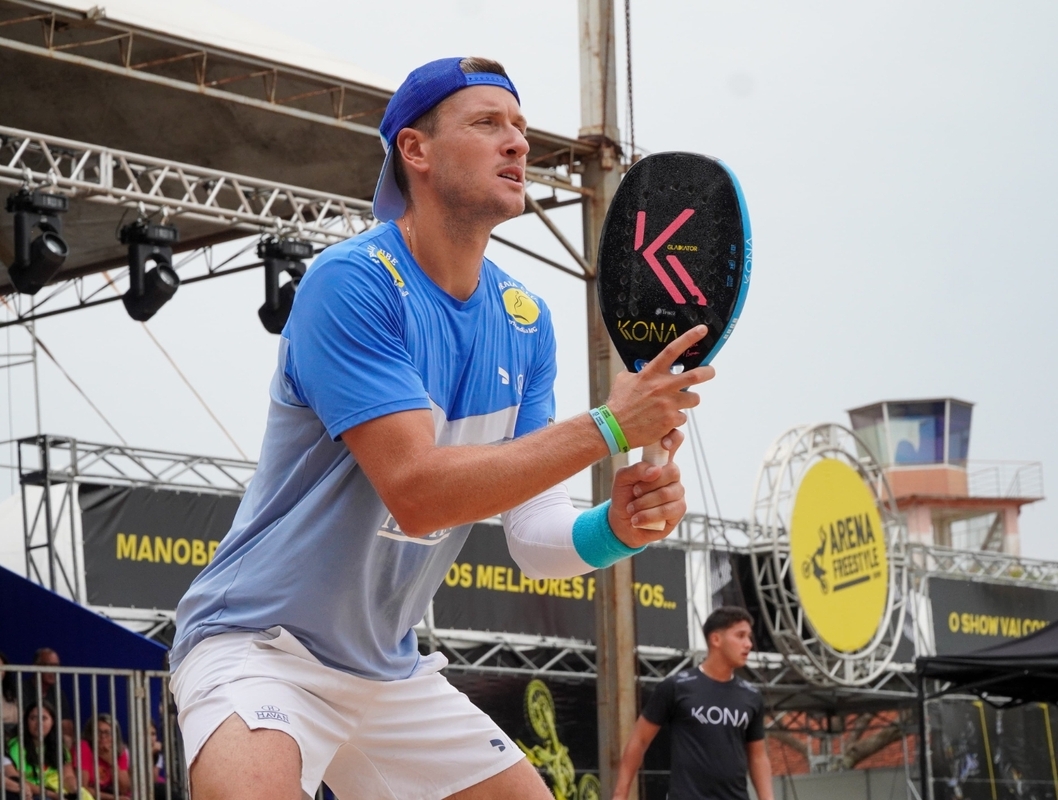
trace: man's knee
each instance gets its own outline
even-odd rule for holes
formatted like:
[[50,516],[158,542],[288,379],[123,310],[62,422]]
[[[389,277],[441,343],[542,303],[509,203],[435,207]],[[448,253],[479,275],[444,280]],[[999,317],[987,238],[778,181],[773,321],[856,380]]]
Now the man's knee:
[[191,796],[196,800],[301,800],[301,753],[296,741],[286,733],[270,729],[251,730],[237,714],[232,714],[210,735],[190,767]]

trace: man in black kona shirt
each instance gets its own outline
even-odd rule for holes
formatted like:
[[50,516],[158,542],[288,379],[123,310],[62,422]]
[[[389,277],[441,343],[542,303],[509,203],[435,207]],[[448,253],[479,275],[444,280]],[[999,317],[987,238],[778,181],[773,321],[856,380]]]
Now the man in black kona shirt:
[[711,613],[703,627],[709,654],[697,668],[685,670],[663,681],[655,690],[639,718],[623,754],[613,800],[625,800],[647,748],[663,724],[671,725],[671,772],[668,800],[748,800],[746,776],[748,770],[760,800],[773,800],[770,766],[764,744],[764,705],[761,693],[734,675],[735,669],[744,666],[752,647],[752,617],[741,607],[721,607]]

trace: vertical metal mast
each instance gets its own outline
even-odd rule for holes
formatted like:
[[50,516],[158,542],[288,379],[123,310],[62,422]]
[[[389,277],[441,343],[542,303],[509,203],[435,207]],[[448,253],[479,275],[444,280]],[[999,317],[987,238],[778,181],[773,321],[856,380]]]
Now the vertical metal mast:
[[[614,352],[600,314],[594,271],[603,220],[621,177],[617,146],[618,141],[614,10],[612,0],[579,0],[581,107],[580,137],[595,140],[600,146],[597,154],[585,160],[582,185],[594,192],[583,205],[584,255],[593,272],[586,282],[590,391],[590,402],[594,407],[606,401],[614,375],[622,366]],[[600,776],[603,798],[612,796],[623,744],[629,738],[637,714],[635,632],[631,560],[625,560],[598,574],[596,601],[597,686]],[[623,456],[596,464],[592,471],[593,502],[598,505],[609,498],[614,470],[628,461]],[[638,793],[634,785],[629,798],[636,800]]]

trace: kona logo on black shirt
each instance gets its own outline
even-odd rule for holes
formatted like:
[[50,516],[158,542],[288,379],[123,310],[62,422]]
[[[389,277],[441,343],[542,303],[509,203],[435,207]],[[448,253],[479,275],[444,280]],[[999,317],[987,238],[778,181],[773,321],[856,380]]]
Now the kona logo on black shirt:
[[691,709],[691,713],[701,724],[728,725],[735,727],[748,727],[749,718],[748,712],[712,706],[707,709],[703,706]]

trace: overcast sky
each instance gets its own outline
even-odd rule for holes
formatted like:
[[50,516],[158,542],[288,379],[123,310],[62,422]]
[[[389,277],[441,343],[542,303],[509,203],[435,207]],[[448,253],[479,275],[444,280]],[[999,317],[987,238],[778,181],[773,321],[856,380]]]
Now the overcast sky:
[[[756,473],[766,446],[790,427],[804,422],[848,422],[844,410],[878,400],[951,396],[975,402],[970,458],[1041,461],[1051,483],[1058,479],[1058,391],[1053,327],[1058,207],[1058,4],[1041,2],[685,2],[632,0],[636,143],[648,151],[683,149],[719,156],[737,172],[746,193],[755,239],[754,283],[736,333],[717,360],[718,378],[704,389],[698,419],[723,515],[742,519],[749,512]],[[272,0],[223,0],[219,3],[396,82],[426,60],[449,55],[487,55],[506,63],[533,126],[575,137],[579,123],[577,8],[573,0],[360,3],[325,0],[303,5]],[[236,456],[236,452],[119,303],[40,322],[37,333],[132,445]],[[244,449],[257,458],[277,345],[255,318],[262,298],[261,275],[255,272],[186,287],[149,325]],[[543,297],[553,309],[560,344],[559,413],[562,418],[587,409],[583,284],[497,246],[489,254]],[[43,429],[94,441],[114,441],[113,435],[50,363],[41,361]],[[1021,519],[1023,554],[1058,559],[1058,503],[1046,501],[1024,509]],[[20,367],[0,389],[7,412],[0,424],[16,436],[34,432],[30,371]],[[508,235],[562,259],[563,253],[538,223],[526,218],[508,224]],[[574,495],[588,496],[588,483],[582,477],[570,483]],[[575,212],[567,212],[562,225],[579,238]],[[16,351],[24,335],[0,332]],[[12,481],[0,475],[0,494],[10,492]],[[705,508],[695,488],[691,507]]]

